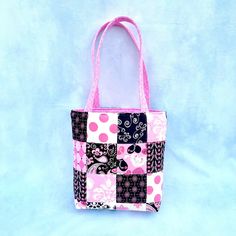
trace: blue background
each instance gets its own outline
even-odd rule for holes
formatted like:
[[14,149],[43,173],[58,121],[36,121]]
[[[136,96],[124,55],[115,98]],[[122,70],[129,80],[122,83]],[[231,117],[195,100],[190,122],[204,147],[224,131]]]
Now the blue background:
[[[232,0],[204,0],[112,1],[60,1],[2,0],[0,4],[0,202],[0,235],[56,235],[125,235],[236,235],[236,156],[236,107],[236,2]],[[143,35],[144,47],[144,55],[150,79],[151,89],[152,107],[168,111],[168,130],[165,160],[165,173],[164,198],[160,212],[156,214],[129,212],[93,211],[79,211],[74,209],[72,187],[72,140],[70,118],[70,108],[84,107],[91,82],[90,48],[93,35],[101,24],[119,15],[128,15],[139,24]],[[137,78],[137,53],[126,33],[120,29],[114,28],[107,35],[102,52],[102,69],[100,86],[103,106],[138,107]]]

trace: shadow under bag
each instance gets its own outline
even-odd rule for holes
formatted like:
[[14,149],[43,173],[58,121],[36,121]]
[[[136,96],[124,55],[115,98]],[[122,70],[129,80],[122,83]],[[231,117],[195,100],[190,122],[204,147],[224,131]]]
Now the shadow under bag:
[[[93,80],[87,103],[84,109],[73,109],[71,112],[74,154],[73,171],[74,169],[74,198],[76,209],[99,209],[122,210],[148,211],[157,212],[160,206],[162,198],[163,174],[163,165],[167,123],[166,112],[157,110],[150,110],[149,105],[149,84],[145,65],[143,61],[142,48],[142,40],[140,31],[135,22],[131,19],[127,17],[118,17],[102,26],[95,36],[92,48],[92,58],[94,70],[93,76]],[[140,109],[105,108],[101,108],[99,104],[99,93],[98,88],[100,59],[100,50],[106,31],[115,25],[124,28],[129,34],[139,53],[139,85]],[[130,30],[120,22],[128,22],[135,26],[139,37],[139,43],[137,43],[135,38]],[[95,56],[95,46],[100,32],[101,34]]]

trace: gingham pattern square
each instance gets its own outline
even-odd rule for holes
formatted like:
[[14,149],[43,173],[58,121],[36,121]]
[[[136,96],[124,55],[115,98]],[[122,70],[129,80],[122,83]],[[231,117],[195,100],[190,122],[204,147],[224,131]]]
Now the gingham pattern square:
[[74,160],[73,164],[74,174],[74,193],[75,205],[77,209],[100,209],[123,210],[147,211],[158,212],[162,200],[163,170],[166,130],[167,121],[165,112],[132,113],[122,112],[118,113],[112,112],[86,112],[71,110],[72,129],[72,133],[74,148]]

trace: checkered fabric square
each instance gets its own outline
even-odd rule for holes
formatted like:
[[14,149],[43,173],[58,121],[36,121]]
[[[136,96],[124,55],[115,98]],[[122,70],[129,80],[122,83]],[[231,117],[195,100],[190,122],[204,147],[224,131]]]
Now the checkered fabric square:
[[73,110],[71,112],[74,152],[74,162],[73,166],[74,172],[74,193],[75,205],[77,209],[106,209],[117,210],[158,211],[162,200],[163,166],[167,121],[165,112],[131,113],[120,112],[120,113],[111,112],[106,113],[100,112],[88,112]]

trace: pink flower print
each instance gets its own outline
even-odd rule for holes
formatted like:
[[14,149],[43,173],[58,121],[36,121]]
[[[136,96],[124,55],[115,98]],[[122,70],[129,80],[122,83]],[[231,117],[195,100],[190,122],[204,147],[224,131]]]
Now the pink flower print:
[[102,156],[103,152],[102,154],[102,150],[101,152],[99,148],[94,149],[96,150],[92,150],[92,154],[96,155],[95,156],[95,157],[99,157]]
[[93,163],[94,163],[93,157],[89,157],[89,159],[87,156],[87,165],[89,165]]

